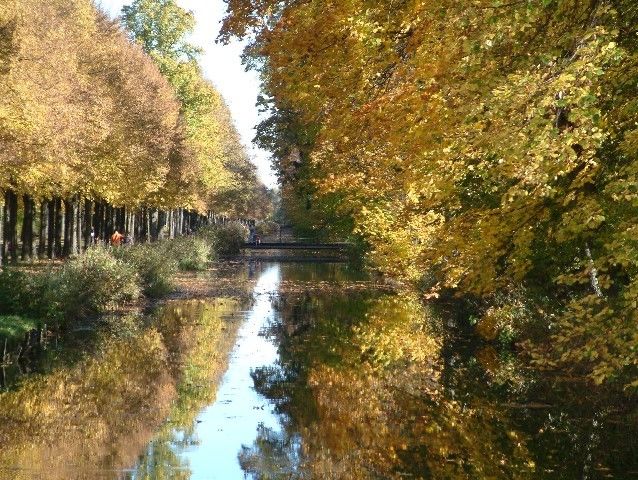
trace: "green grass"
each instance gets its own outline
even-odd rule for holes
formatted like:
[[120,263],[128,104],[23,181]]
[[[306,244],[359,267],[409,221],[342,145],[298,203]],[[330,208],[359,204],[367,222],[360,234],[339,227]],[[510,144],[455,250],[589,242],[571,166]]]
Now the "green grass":
[[0,315],[0,341],[7,339],[20,339],[28,332],[38,327],[38,322],[31,319],[15,315]]

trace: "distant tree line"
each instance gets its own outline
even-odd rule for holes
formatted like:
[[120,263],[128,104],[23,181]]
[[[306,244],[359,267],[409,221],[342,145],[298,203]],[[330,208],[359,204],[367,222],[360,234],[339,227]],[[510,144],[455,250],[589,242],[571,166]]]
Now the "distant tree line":
[[[167,1],[135,2],[140,11],[129,9],[121,22],[126,24],[137,15],[146,26],[160,18],[178,27],[171,36],[156,30],[164,56],[140,41],[134,29],[127,32],[95,7],[91,0],[7,0],[0,4],[0,170],[2,258],[58,257],[76,252],[93,238],[106,239],[116,229],[142,240],[186,232],[198,223],[224,218],[255,218],[266,214],[270,206],[269,192],[257,179],[254,166],[249,161],[222,96],[203,77],[197,61],[198,50],[183,42],[194,26],[192,16]],[[157,16],[145,18],[142,10],[153,7]]]

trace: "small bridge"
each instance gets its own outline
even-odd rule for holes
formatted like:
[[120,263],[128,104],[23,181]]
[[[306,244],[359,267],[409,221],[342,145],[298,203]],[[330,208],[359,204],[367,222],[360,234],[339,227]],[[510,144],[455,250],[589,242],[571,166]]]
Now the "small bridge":
[[296,238],[288,236],[283,238],[266,238],[261,241],[244,243],[242,249],[250,260],[273,261],[310,262],[347,262],[349,257],[349,251],[352,245],[346,242],[320,242],[315,239]]
[[349,243],[342,242],[332,243],[314,243],[290,241],[291,242],[245,242],[242,248],[252,250],[301,250],[316,251],[321,250],[340,251],[344,251],[351,247]]

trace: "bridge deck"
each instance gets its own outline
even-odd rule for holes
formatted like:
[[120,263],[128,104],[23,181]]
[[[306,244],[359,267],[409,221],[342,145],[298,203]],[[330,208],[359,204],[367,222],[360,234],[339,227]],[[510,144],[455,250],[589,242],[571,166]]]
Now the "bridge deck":
[[261,250],[344,250],[349,247],[349,243],[314,243],[288,242],[262,242],[258,244],[252,243],[244,243],[242,249]]

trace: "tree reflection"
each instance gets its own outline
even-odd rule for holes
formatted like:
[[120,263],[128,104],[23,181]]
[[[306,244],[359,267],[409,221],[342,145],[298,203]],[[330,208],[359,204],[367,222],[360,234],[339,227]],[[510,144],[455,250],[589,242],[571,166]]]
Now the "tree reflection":
[[[224,319],[240,307],[235,300],[218,299],[212,302],[187,301],[169,304],[149,327],[121,335],[103,331],[95,341],[95,345],[74,362],[60,361],[49,373],[27,377],[15,390],[0,395],[0,478],[12,479],[46,475],[48,479],[117,477],[142,479],[187,479],[191,474],[175,447],[181,442],[191,442],[196,413],[205,405],[214,400],[217,382],[225,368],[225,353],[234,340],[233,323]],[[154,436],[154,441],[144,450]]]
[[279,344],[280,360],[276,367],[258,369],[253,373],[254,387],[277,406],[283,428],[279,432],[260,428],[255,444],[242,450],[239,457],[245,473],[257,479],[466,479],[501,478],[506,479],[632,477],[626,473],[638,468],[636,441],[626,438],[636,438],[635,406],[627,410],[635,416],[629,425],[617,426],[623,406],[614,403],[613,396],[592,398],[583,384],[556,382],[524,369],[513,353],[501,352],[486,344],[474,345],[445,331],[438,316],[413,296],[364,293],[341,295],[314,292],[285,295],[275,302],[279,317],[268,332]]
[[260,425],[257,432],[257,438],[252,447],[244,446],[238,456],[240,464],[243,470],[257,480],[293,479],[298,478],[301,455],[300,450],[300,437],[296,435],[290,435],[282,431],[278,432]]

